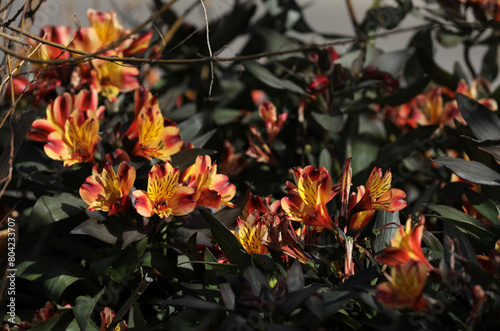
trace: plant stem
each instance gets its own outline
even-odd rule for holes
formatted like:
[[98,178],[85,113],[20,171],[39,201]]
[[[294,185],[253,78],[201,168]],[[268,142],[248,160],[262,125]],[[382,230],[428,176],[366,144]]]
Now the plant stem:
[[121,308],[115,316],[107,329],[109,331],[114,330],[116,326],[123,317],[130,309],[134,304],[138,298],[142,295],[149,285],[153,282],[152,278],[146,275],[142,281]]

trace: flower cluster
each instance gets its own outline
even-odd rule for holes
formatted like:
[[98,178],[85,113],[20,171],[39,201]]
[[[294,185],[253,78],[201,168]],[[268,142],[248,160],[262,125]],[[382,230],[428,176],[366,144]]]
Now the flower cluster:
[[[341,226],[349,233],[359,235],[361,231],[367,227],[377,210],[392,212],[401,210],[406,207],[406,194],[398,189],[390,188],[392,175],[389,170],[382,176],[381,168],[374,168],[365,186],[359,186],[356,193],[350,193],[351,177],[350,158],[338,184],[333,185],[331,177],[327,170],[323,167],[317,168],[310,166],[294,169],[294,183],[286,182],[287,195],[281,199],[270,203],[270,197],[266,199],[252,195],[243,213],[238,219],[238,230],[235,234],[247,252],[253,254],[267,254],[269,247],[305,262],[309,260],[306,253],[298,244],[302,239],[307,243],[316,244],[320,233],[323,229],[341,231]],[[353,241],[344,242],[340,237],[340,242],[348,248],[349,266],[345,268],[350,270],[351,275],[355,272],[352,259]],[[331,212],[328,206],[331,200],[340,193],[340,207],[337,214]]]
[[407,220],[406,227],[400,226],[399,227],[390,243],[390,246],[384,249],[377,257],[377,261],[387,265],[392,266],[391,275],[387,277],[390,281],[381,283],[377,287],[377,299],[385,305],[394,309],[402,309],[427,310],[428,308],[422,295],[422,290],[426,282],[429,273],[433,268],[426,258],[422,251],[421,244],[424,227],[424,222],[419,223],[412,227],[411,220]]
[[382,111],[387,119],[403,131],[407,131],[420,125],[431,125],[435,124],[443,126],[452,126],[455,119],[462,123],[464,123],[457,106],[456,97],[456,93],[461,93],[474,99],[476,99],[482,104],[493,110],[498,108],[496,101],[488,96],[492,94],[490,83],[483,78],[479,77],[473,81],[470,87],[463,79],[459,81],[455,92],[445,87],[439,86],[432,86],[424,93],[418,95],[407,103],[394,107],[388,106],[384,107]]
[[[41,29],[40,38],[52,44],[43,43],[30,39],[31,48],[27,51],[27,55],[34,59],[47,61],[48,63],[35,64],[32,72],[42,75],[41,79],[37,79],[34,86],[29,83],[27,79],[21,76],[14,78],[14,84],[18,92],[29,92],[34,94],[37,103],[43,103],[55,95],[57,86],[68,86],[70,90],[76,92],[86,88],[101,94],[112,102],[116,100],[119,94],[132,91],[139,87],[138,75],[140,71],[136,67],[123,64],[119,59],[123,57],[138,56],[146,50],[152,37],[152,31],[137,34],[124,29],[117,19],[116,12],[112,11],[107,13],[88,9],[87,16],[90,26],[81,28],[71,33],[69,27],[59,26],[49,26]],[[112,61],[97,58],[93,60],[85,60],[86,55],[97,53],[102,56],[116,58]],[[70,61],[68,65],[59,68],[60,62],[65,60]],[[49,63],[55,60],[54,64]]]

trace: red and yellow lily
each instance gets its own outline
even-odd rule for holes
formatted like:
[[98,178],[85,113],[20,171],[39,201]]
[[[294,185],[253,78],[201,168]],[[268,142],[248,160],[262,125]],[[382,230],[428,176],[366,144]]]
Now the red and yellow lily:
[[57,131],[64,132],[66,123],[71,114],[74,110],[78,110],[82,111],[91,110],[96,113],[98,118],[102,117],[105,110],[104,106],[98,107],[98,96],[95,91],[83,90],[76,95],[72,95],[67,92],[55,98],[46,109],[46,119],[38,119],[33,122],[32,127],[27,136],[30,139],[41,142],[46,142],[50,133]]
[[[110,61],[98,59],[92,60],[93,68],[91,71],[92,81],[91,88],[96,91],[101,93],[105,97],[112,102],[116,101],[119,94],[133,91],[139,87],[138,77],[139,73],[139,69],[136,67],[125,65],[118,61]],[[121,52],[108,51],[102,55],[118,57],[117,59],[123,57]]]
[[237,221],[238,225],[238,231],[234,233],[237,238],[245,249],[249,254],[268,254],[269,252],[266,246],[263,241],[267,236],[268,229],[266,224],[261,221],[248,222],[240,218],[239,217]]
[[134,191],[133,194],[136,200],[135,208],[139,214],[146,217],[150,217],[156,214],[165,220],[172,215],[177,216],[186,215],[193,211],[196,206],[194,198],[195,192],[193,188],[185,186],[180,186],[179,180],[180,176],[180,172],[178,168],[173,168],[169,162],[162,165],[155,164],[149,173],[148,178],[148,184],[147,191],[139,190]]
[[222,205],[224,205],[232,207],[233,205],[230,201],[234,196],[236,192],[236,187],[230,183],[228,177],[222,174],[217,174],[217,165],[215,162],[211,163],[211,158],[207,155],[203,156],[198,156],[194,164],[183,173],[182,182],[187,186],[195,189],[194,199],[198,205],[210,207],[216,209],[220,209]]
[[136,176],[136,172],[135,168],[128,166],[126,162],[121,162],[116,174],[111,165],[107,164],[101,172],[95,165],[93,169],[92,175],[87,178],[85,182],[81,187],[79,191],[82,198],[89,206],[89,210],[99,210],[107,212],[111,215],[118,212],[127,211],[131,204],[129,193],[134,183]]
[[427,266],[423,263],[419,261],[409,260],[404,264],[394,267],[391,271],[391,276],[386,276],[389,280],[378,285],[376,297],[379,302],[392,309],[410,309],[416,311],[428,310],[427,305],[422,295],[422,291],[425,285],[427,277]]
[[378,262],[393,266],[402,265],[411,260],[416,261],[420,263],[427,268],[427,272],[433,268],[426,258],[422,250],[421,245],[424,227],[424,223],[420,222],[413,227],[411,225],[411,220],[409,219],[406,224],[406,228],[400,225],[393,238],[390,243],[390,247],[385,248],[376,258]]
[[260,105],[258,112],[261,118],[264,120],[267,134],[268,142],[271,143],[275,140],[277,136],[285,122],[288,116],[287,112],[279,115],[277,114],[277,110],[274,104],[270,102],[265,102]]
[[43,147],[46,153],[51,159],[63,161],[65,166],[70,166],[76,163],[85,162],[93,162],[95,158],[94,154],[97,150],[97,146],[101,139],[99,135],[99,122],[96,113],[91,110],[82,111],[80,110],[74,110],[65,122],[64,131],[58,130],[51,132],[47,138],[47,144]]
[[150,92],[143,88],[138,88],[135,93],[135,119],[126,133],[128,139],[132,140],[137,139],[137,142],[132,152],[133,155],[145,157],[150,160],[154,157],[164,161],[169,161],[171,155],[180,151],[183,145],[179,130],[174,122],[164,118],[158,105],[156,97],[152,96]]
[[293,221],[299,221],[305,225],[318,226],[330,229],[334,229],[334,224],[327,211],[326,204],[332,199],[336,192],[332,191],[332,180],[327,170],[323,167],[317,169],[312,166],[308,166],[303,169],[299,168],[294,170],[294,174],[295,184],[290,182],[286,183],[287,196],[280,200],[283,209]]
[[349,229],[354,230],[358,230],[364,227],[372,218],[376,210],[383,210],[391,212],[398,211],[406,207],[407,203],[405,199],[406,195],[404,191],[395,188],[391,189],[392,175],[390,171],[386,171],[385,175],[382,175],[382,169],[374,167],[367,181],[366,188],[363,186],[358,187],[357,193],[352,193],[349,202]]

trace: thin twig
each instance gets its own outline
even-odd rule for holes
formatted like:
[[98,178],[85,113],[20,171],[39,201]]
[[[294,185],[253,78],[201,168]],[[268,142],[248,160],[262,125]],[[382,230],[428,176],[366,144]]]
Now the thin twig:
[[[200,0],[203,9],[205,22],[206,30],[206,35],[207,45],[210,57],[212,60],[213,56],[210,43],[209,34],[209,28],[207,11],[203,0]],[[211,98],[213,85],[214,81],[214,61],[210,61],[211,77],[211,78],[208,95],[210,99]]]
[[356,34],[359,29],[356,16],[351,0],[346,0],[346,5],[348,9],[350,19],[354,29],[354,30]]
[[[203,57],[192,59],[148,59],[129,57],[116,57],[99,55],[102,51],[90,53],[68,47],[64,45],[48,41],[9,25],[7,28],[21,33],[26,36],[45,44],[58,48],[63,49],[75,54],[82,55],[81,57],[75,57],[65,60],[51,60],[31,59],[25,56],[19,54],[15,54],[4,47],[0,46],[0,50],[17,58],[27,60],[33,63],[54,64],[67,64],[79,62],[94,58],[126,64],[189,64],[215,62],[229,62],[250,60],[280,55],[296,53],[315,49],[347,44],[359,41],[359,37],[355,37],[319,44],[309,44],[293,49],[271,52],[264,52],[240,56],[228,57]],[[431,24],[425,24],[416,26],[383,32],[367,37],[367,39],[374,39],[391,35],[396,34],[404,33],[430,27],[435,28],[439,27]]]

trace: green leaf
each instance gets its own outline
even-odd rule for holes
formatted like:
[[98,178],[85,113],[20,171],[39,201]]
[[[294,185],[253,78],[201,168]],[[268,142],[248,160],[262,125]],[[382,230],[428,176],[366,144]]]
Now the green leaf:
[[87,203],[71,194],[64,192],[55,196],[43,196],[39,199],[38,199],[33,208],[30,215],[28,225],[28,231],[32,232],[40,228],[51,224],[75,215],[81,212],[88,207]]
[[[449,222],[444,222],[444,234],[452,240],[451,242],[446,240],[444,242],[445,250],[444,248],[445,256],[445,260],[450,267],[450,262],[453,260],[450,254],[454,253],[471,262],[478,265],[479,263],[476,256],[477,254],[470,242],[461,230],[456,227],[456,226]],[[452,250],[451,244],[455,245]]]
[[209,224],[214,238],[221,248],[224,254],[227,258],[230,263],[239,265],[243,270],[251,265],[251,260],[250,255],[248,255],[243,247],[238,240],[230,230],[218,219],[207,210],[205,209],[200,209],[201,214]]
[[287,288],[287,292],[292,292],[299,291],[303,289],[305,284],[304,281],[304,277],[301,263],[296,259],[288,271],[286,281]]
[[214,129],[207,132],[202,135],[192,139],[191,142],[194,146],[198,148],[202,148],[210,139],[217,131],[217,129]]
[[485,106],[475,100],[459,93],[457,95],[457,102],[459,110],[462,116],[475,136],[481,141],[490,140],[500,140],[500,121],[494,112]]
[[443,246],[439,240],[430,232],[429,231],[424,229],[423,234],[423,238],[422,238],[425,244],[427,245],[428,249],[428,256],[432,257],[433,260],[439,260],[443,258],[444,256],[444,251]]
[[[386,145],[379,149],[376,165],[383,168],[397,168],[401,164],[401,160],[413,152],[418,151],[424,153],[433,146],[433,144],[430,138],[437,128],[436,124],[429,126],[422,126],[408,132],[398,139],[395,143]],[[394,170],[393,175],[394,179],[398,174]]]
[[441,166],[445,166],[461,178],[466,180],[472,183],[486,185],[496,186],[500,186],[500,173],[497,172],[486,166],[482,163],[475,161],[469,161],[462,159],[455,158],[444,156],[432,161]]
[[373,60],[369,65],[378,68],[381,72],[386,72],[395,77],[403,70],[404,66],[409,59],[414,53],[414,48],[410,48],[401,50],[384,53]]
[[211,115],[209,111],[203,111],[192,116],[182,122],[178,126],[180,133],[181,137],[184,142],[189,142],[200,134],[209,121],[210,121]]
[[77,226],[70,232],[71,234],[88,235],[109,244],[116,244],[118,239],[117,235],[113,234],[105,223],[92,218],[91,218]]
[[313,117],[318,124],[326,130],[332,133],[336,133],[340,132],[343,128],[344,124],[344,117],[343,115],[337,116],[332,116],[328,114],[324,114],[315,112],[311,112],[312,117]]
[[478,239],[485,241],[493,242],[495,239],[494,235],[487,229],[484,226],[481,222],[473,217],[466,214],[454,208],[448,206],[440,205],[432,205],[428,207],[434,211],[441,215],[443,219],[450,222],[460,229],[463,233],[469,234]]
[[213,115],[214,120],[217,125],[223,125],[232,123],[235,120],[241,117],[243,114],[240,110],[236,109],[218,108],[217,107],[214,111],[214,117]]
[[305,94],[304,90],[300,87],[294,83],[288,80],[277,77],[273,74],[266,68],[254,61],[244,61],[243,64],[248,71],[258,79],[265,84],[271,87],[282,90],[283,89],[299,94]]
[[230,44],[235,38],[243,33],[248,27],[249,22],[254,15],[257,8],[254,2],[245,1],[241,3],[237,3],[232,7],[232,11],[227,13],[226,15],[217,21],[216,25],[211,25],[210,30],[211,34],[210,38],[211,42],[211,46],[215,52],[216,51]]
[[441,28],[437,29],[436,34],[436,40],[443,46],[447,48],[451,48],[456,46],[466,39],[468,37],[465,35],[463,35],[459,33],[456,33],[447,29],[441,27]]
[[323,167],[330,173],[332,173],[333,166],[333,162],[332,157],[330,153],[327,148],[323,148],[320,153],[319,158],[319,167]]
[[376,253],[384,249],[390,245],[390,241],[393,239],[394,235],[399,228],[398,226],[401,225],[399,218],[399,212],[397,211],[392,213],[387,211],[377,211],[377,215],[373,227],[374,231],[376,228],[379,232],[375,240],[375,253]]
[[223,310],[224,307],[214,302],[212,302],[195,297],[191,296],[187,296],[182,298],[170,299],[164,300],[159,303],[160,308],[165,308],[169,306],[182,306],[189,307],[202,310],[206,310],[210,311],[215,310]]
[[75,303],[73,309],[73,313],[76,319],[81,330],[86,330],[91,316],[95,306],[105,291],[104,287],[97,295],[93,297],[87,296],[80,296],[75,299]]
[[181,171],[185,170],[195,163],[198,156],[211,155],[216,153],[216,151],[212,150],[196,148],[184,150],[177,153],[171,156],[171,166],[176,167]]
[[129,314],[128,325],[128,329],[126,329],[132,331],[135,330],[147,330],[148,328],[147,324],[142,313],[140,308],[137,302],[135,302],[133,306],[131,308]]
[[44,275],[45,280],[44,283],[44,288],[47,295],[51,301],[57,302],[62,294],[66,289],[68,287],[75,282],[83,278],[78,277],[70,273],[66,270],[60,267],[56,267],[49,270],[48,274]]
[[469,190],[465,192],[470,203],[496,228],[500,228],[499,211],[499,206],[495,202],[490,199],[488,199],[484,196],[474,191]]
[[229,283],[221,283],[220,282],[219,287],[221,294],[222,300],[226,309],[230,310],[234,310],[236,298],[234,292],[231,287]]
[[498,53],[498,44],[491,44],[488,48],[482,60],[481,76],[492,82],[498,77],[499,70]]
[[243,277],[247,279],[250,285],[255,296],[259,297],[262,291],[263,290],[268,292],[270,291],[270,287],[263,273],[255,266],[251,265],[243,271]]
[[493,146],[479,146],[479,149],[484,151],[490,154],[498,161],[500,161],[500,145],[497,145]]
[[[285,34],[279,33],[278,31],[267,28],[263,26],[255,26],[255,32],[261,37],[264,42],[264,50],[268,52],[276,52],[285,51],[297,48],[297,43],[287,38]],[[282,60],[290,57],[297,56],[293,53],[289,53],[287,54],[279,55],[274,58],[278,60]]]
[[126,248],[127,246],[142,239],[150,233],[153,228],[153,224],[152,222],[147,225],[148,226],[142,227],[138,227],[125,229],[125,230],[122,235],[123,242],[122,245],[122,249]]
[[376,158],[379,150],[377,141],[371,136],[365,135],[354,137],[351,146],[351,153],[350,155],[354,156],[351,163],[352,171],[353,175],[357,174],[361,171],[367,168]]
[[317,285],[312,285],[304,288],[298,291],[290,292],[292,293],[287,293],[283,302],[279,307],[284,313],[289,314],[301,304],[308,298],[321,289],[323,285],[321,284],[315,284]]

